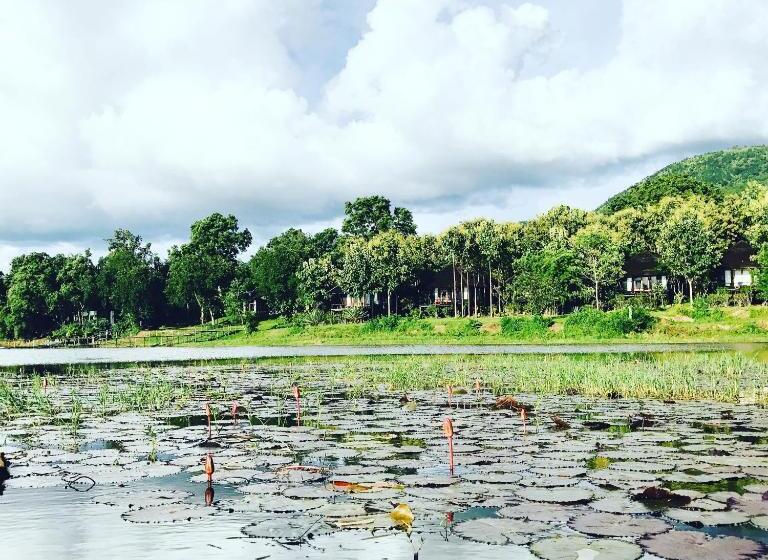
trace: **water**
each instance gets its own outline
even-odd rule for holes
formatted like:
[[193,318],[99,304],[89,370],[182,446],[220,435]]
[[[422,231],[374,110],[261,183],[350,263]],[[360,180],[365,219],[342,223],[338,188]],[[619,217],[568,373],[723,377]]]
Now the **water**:
[[618,344],[524,344],[494,345],[411,345],[361,346],[263,346],[114,348],[0,349],[0,366],[50,365],[61,364],[164,362],[178,362],[200,360],[248,359],[276,357],[317,357],[383,355],[450,355],[473,354],[576,354],[599,353],[643,353],[703,352],[722,351],[768,352],[768,343],[622,343]]
[[[69,433],[67,424],[33,426],[26,417],[0,423],[0,447],[20,445],[15,464],[18,469],[34,464],[32,451],[43,448],[77,451],[92,460],[106,455],[144,462],[155,437],[160,462],[188,456],[183,473],[126,482],[122,486],[103,484],[83,493],[62,486],[29,489],[8,487],[0,499],[0,547],[4,558],[89,560],[107,558],[182,560],[190,558],[267,559],[314,558],[411,560],[419,549],[419,559],[470,558],[536,560],[526,545],[488,545],[463,538],[453,530],[461,523],[499,519],[499,507],[527,503],[517,491],[560,477],[558,484],[595,493],[592,502],[607,496],[628,496],[633,485],[632,473],[643,473],[643,462],[675,465],[648,472],[657,481],[668,471],[739,471],[763,473],[768,464],[762,440],[750,436],[768,431],[764,410],[752,405],[617,399],[592,399],[576,395],[518,395],[523,402],[538,402],[526,429],[514,411],[495,409],[495,394],[455,394],[453,407],[447,407],[443,390],[410,392],[415,409],[401,408],[399,392],[376,388],[375,398],[347,396],[320,376],[302,385],[305,424],[296,426],[288,377],[284,387],[275,387],[274,370],[255,365],[223,364],[204,367],[171,365],[152,368],[155,375],[167,374],[176,384],[193,383],[200,388],[191,401],[164,411],[99,416],[97,377],[61,376],[49,391],[56,403],[66,404],[73,389],[84,399],[84,421],[76,437]],[[209,517],[165,524],[135,524],[122,519],[123,509],[93,502],[95,495],[165,488],[192,492],[186,502],[202,506],[206,483],[189,480],[200,472],[193,466],[206,451],[196,445],[206,434],[207,418],[200,414],[209,398],[217,413],[214,431],[217,477],[224,477],[228,462],[233,470],[249,468],[248,459],[258,457],[325,466],[356,483],[351,466],[380,467],[389,480],[415,475],[434,478],[448,476],[442,419],[449,414],[456,423],[457,496],[443,496],[410,480],[395,498],[365,500],[371,508],[390,508],[393,501],[411,503],[417,518],[412,536],[396,531],[373,534],[367,530],[335,530],[289,546],[265,538],[247,538],[241,530],[259,519],[279,517],[280,513],[230,511],[229,505],[243,502],[246,495],[233,484],[214,483],[219,510]],[[726,527],[697,527],[666,520],[678,530],[702,531],[714,536],[730,535],[768,544],[768,533],[748,524]],[[204,390],[224,384],[253,419],[243,414],[237,424],[228,415],[231,394],[211,397]],[[182,360],[207,359],[197,352],[231,349],[172,348],[150,350],[181,352]],[[119,386],[130,381],[136,368],[114,369],[108,378]],[[486,475],[516,475],[530,482],[486,482]],[[612,457],[606,469],[592,469],[589,461],[600,454]],[[326,488],[321,481],[283,483],[286,488]],[[555,430],[549,415],[557,415],[573,425],[568,431]],[[606,351],[606,346],[544,347],[555,350]],[[276,461],[253,467],[260,473],[275,472],[283,463]],[[553,524],[552,534],[575,534],[564,522]],[[576,515],[595,513],[589,502],[574,505]],[[624,460],[641,464],[630,473],[614,468]],[[327,497],[329,503],[355,503],[353,495]],[[300,511],[285,517],[310,522],[313,513]],[[591,421],[623,429],[591,430]],[[457,347],[419,347],[422,354],[444,348],[455,353]],[[251,484],[272,483],[277,479],[252,477]],[[584,469],[581,473],[562,474],[559,468]],[[628,353],[649,345],[622,345]],[[27,352],[91,352],[84,350],[44,350]],[[266,502],[286,499],[277,494],[266,496]],[[61,459],[62,469],[71,469],[71,459]],[[334,455],[332,451],[355,451],[353,456]],[[651,418],[649,422],[632,423],[632,418]],[[718,421],[729,430],[710,429]],[[728,478],[720,489],[732,489]],[[100,462],[90,475],[98,477]],[[337,350],[334,346],[307,350]],[[121,468],[117,462],[104,468]],[[615,478],[600,478],[610,472]]]

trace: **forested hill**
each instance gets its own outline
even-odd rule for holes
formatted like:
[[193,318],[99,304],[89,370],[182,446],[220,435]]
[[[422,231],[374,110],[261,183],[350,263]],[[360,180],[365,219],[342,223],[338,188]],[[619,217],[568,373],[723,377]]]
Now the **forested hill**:
[[728,192],[740,190],[751,180],[768,183],[768,146],[753,146],[751,147],[739,147],[702,154],[673,163],[607,200],[597,211],[605,213],[612,213],[627,207],[639,207],[655,203],[665,196],[693,193],[715,196]]

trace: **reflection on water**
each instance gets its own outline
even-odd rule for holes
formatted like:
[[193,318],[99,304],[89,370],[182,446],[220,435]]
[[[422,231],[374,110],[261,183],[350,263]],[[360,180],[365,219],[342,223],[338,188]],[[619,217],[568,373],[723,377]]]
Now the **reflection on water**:
[[205,360],[250,359],[270,357],[298,357],[378,355],[487,354],[556,354],[676,352],[738,351],[752,354],[763,360],[768,360],[768,343],[624,343],[620,344],[523,344],[489,345],[335,346],[275,346],[207,347],[97,348],[28,349],[0,349],[0,366],[48,365],[61,364],[162,362]]

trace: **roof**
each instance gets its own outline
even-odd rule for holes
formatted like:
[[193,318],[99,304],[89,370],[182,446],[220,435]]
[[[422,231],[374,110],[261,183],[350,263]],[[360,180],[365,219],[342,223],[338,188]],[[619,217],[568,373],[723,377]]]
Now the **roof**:
[[658,257],[654,254],[649,252],[643,252],[629,256],[626,261],[624,268],[627,276],[657,275],[664,272],[658,261]]
[[753,259],[755,252],[753,248],[745,241],[738,241],[726,250],[721,260],[720,268],[729,269],[747,268],[755,266]]

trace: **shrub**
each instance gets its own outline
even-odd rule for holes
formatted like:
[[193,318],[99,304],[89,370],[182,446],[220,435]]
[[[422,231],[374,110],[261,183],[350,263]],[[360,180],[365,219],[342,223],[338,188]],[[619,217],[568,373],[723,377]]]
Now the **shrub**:
[[465,319],[451,323],[447,332],[447,334],[460,337],[469,336],[473,336],[479,334],[482,324],[479,320],[469,318],[471,319]]
[[138,333],[140,329],[135,317],[131,313],[127,313],[120,318],[113,326],[112,329],[114,336],[119,337],[132,335]]
[[687,315],[691,317],[695,320],[716,320],[721,319],[724,315],[722,310],[711,307],[707,298],[700,296],[699,297],[695,297],[691,306],[683,311]]
[[400,332],[409,332],[418,331],[426,333],[427,332],[432,332],[434,328],[433,324],[427,321],[421,320],[417,318],[409,317],[405,317],[398,323],[397,330]]
[[368,321],[362,326],[361,331],[366,333],[379,332],[391,332],[396,330],[401,320],[400,316],[394,315],[384,316],[372,319]]
[[529,317],[521,316],[502,317],[500,322],[502,335],[518,338],[533,338],[547,336],[549,327],[554,323],[551,319],[546,319],[540,315],[534,315]]
[[749,322],[739,328],[736,332],[740,334],[765,334],[766,330],[761,327],[753,322]]
[[341,318],[343,322],[348,323],[361,323],[365,321],[368,317],[368,313],[366,308],[360,307],[350,307],[344,309],[341,313]]
[[245,328],[247,334],[252,334],[258,331],[260,321],[258,317],[255,313],[251,312],[246,312],[243,316],[243,321]]
[[731,304],[731,292],[723,287],[719,288],[713,293],[706,296],[706,301],[709,306],[718,307],[725,307]]
[[330,313],[319,309],[314,309],[309,311],[301,313],[297,313],[292,316],[290,323],[293,326],[305,327],[308,326],[315,326],[323,324],[329,324],[333,322],[333,318]]
[[622,336],[634,332],[643,332],[653,325],[654,319],[644,307],[629,307],[609,312],[604,312],[591,307],[585,307],[568,315],[564,322],[564,336],[586,336],[602,338]]

